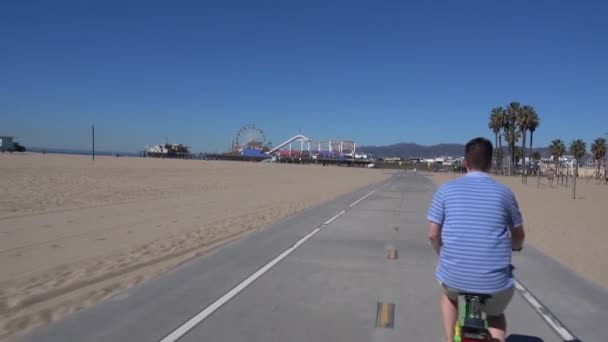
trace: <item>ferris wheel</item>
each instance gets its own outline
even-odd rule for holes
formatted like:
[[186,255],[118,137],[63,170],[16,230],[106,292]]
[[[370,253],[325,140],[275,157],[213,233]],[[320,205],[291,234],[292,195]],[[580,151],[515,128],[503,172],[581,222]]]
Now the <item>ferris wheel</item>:
[[253,125],[247,125],[240,128],[237,133],[234,139],[234,143],[233,148],[235,150],[246,148],[263,148],[266,144],[266,136],[263,130]]

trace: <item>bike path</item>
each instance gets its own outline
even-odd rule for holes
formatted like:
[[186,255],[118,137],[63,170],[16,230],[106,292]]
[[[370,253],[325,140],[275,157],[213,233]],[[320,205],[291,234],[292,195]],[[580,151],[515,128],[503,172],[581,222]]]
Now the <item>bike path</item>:
[[[428,179],[405,173],[388,186],[360,202],[330,224],[227,304],[184,336],[182,340],[188,342],[204,340],[223,341],[390,341],[443,341],[438,301],[439,286],[434,277],[436,257],[427,242],[427,223],[425,215],[433,186]],[[555,341],[559,338],[522,298],[517,295],[508,311],[511,336],[509,341]],[[392,328],[378,327],[378,302],[394,304]],[[397,257],[394,261],[387,257],[391,248],[397,250]]]

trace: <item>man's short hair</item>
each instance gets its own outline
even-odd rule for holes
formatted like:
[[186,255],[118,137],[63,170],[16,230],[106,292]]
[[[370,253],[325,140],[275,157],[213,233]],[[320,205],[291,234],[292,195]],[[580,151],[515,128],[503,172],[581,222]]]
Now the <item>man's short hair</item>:
[[482,171],[488,171],[491,167],[492,164],[493,146],[490,140],[485,138],[479,137],[469,141],[466,145],[465,150],[465,159],[467,162],[469,169],[481,170]]

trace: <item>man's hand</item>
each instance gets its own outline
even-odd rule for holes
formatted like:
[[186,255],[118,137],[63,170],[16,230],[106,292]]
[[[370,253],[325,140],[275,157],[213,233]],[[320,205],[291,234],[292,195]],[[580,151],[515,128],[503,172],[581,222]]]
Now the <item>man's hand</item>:
[[430,242],[437,254],[439,254],[441,246],[441,226],[438,224],[434,222],[430,222],[428,236]]

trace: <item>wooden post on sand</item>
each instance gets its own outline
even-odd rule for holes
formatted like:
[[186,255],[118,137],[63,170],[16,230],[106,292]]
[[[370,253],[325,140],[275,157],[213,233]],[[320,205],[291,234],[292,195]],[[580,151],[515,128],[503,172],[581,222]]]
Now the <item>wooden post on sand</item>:
[[92,160],[95,161],[95,136],[94,125],[92,125]]
[[573,173],[572,191],[572,199],[576,200],[576,182],[578,167],[578,160],[576,160],[576,169]]
[[537,165],[537,188],[540,188],[540,183],[542,168],[542,161],[539,160]]

